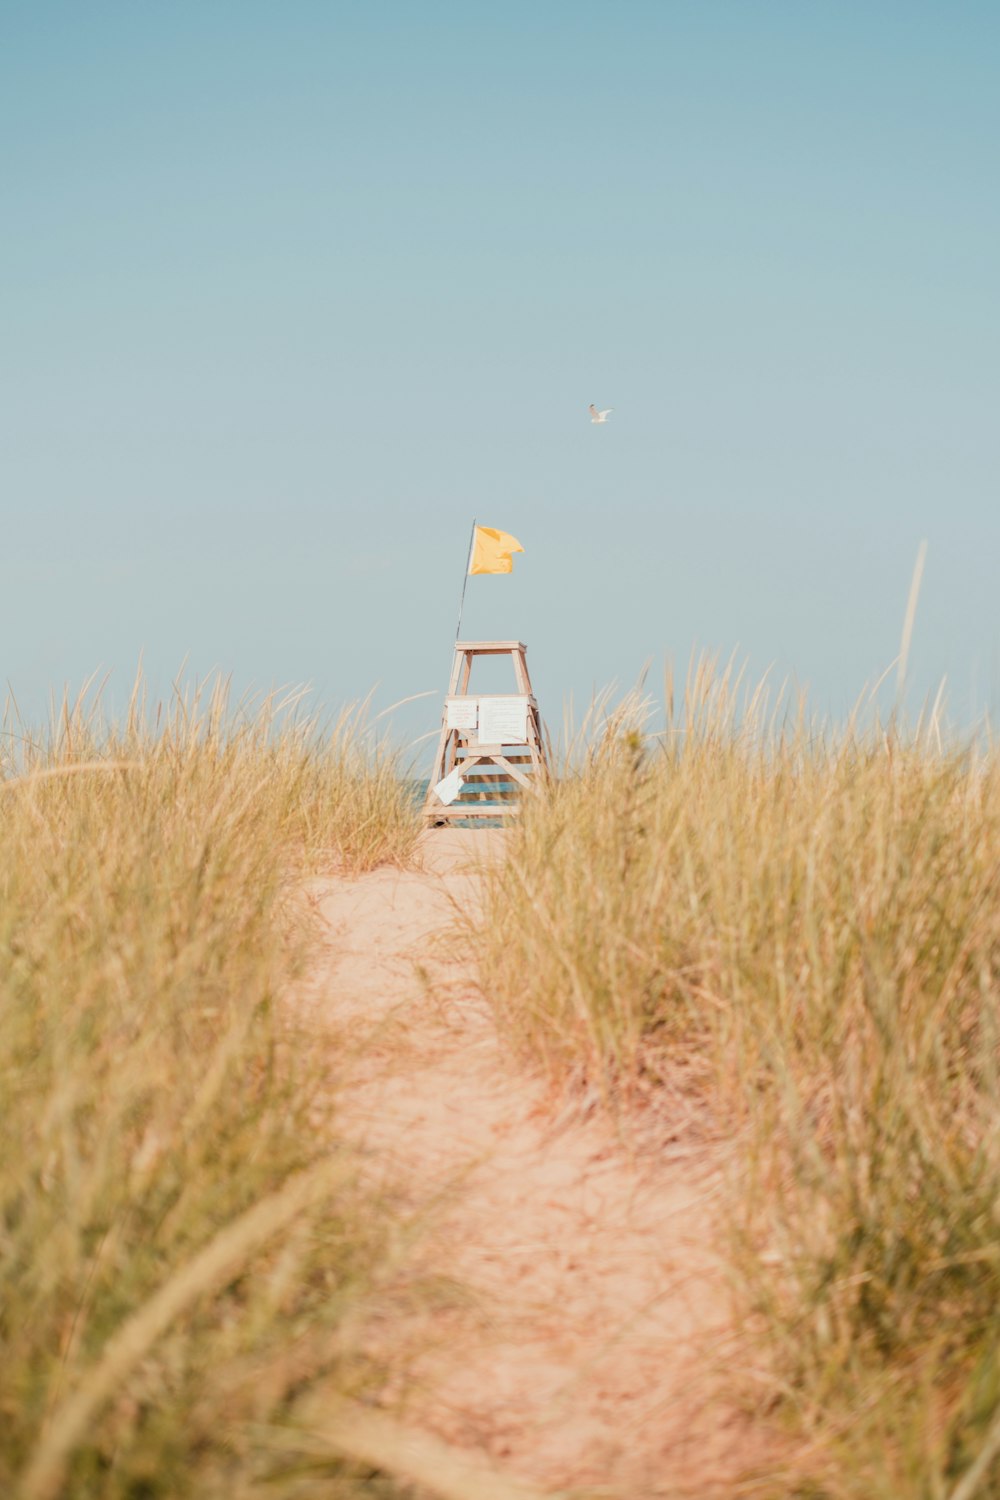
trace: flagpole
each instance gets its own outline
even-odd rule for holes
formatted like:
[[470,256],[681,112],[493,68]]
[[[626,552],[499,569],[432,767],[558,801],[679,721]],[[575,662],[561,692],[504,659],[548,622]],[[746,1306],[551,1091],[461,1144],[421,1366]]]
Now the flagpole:
[[456,630],[456,643],[460,639],[462,616],[464,609],[464,602],[466,586],[471,562],[476,530],[476,518],[474,518],[470,535],[470,539],[461,595],[458,619]]

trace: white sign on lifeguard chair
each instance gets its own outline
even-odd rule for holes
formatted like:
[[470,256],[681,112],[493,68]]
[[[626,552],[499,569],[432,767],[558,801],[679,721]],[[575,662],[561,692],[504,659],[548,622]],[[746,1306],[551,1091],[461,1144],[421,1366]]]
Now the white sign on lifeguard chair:
[[[546,771],[541,721],[528,673],[525,644],[518,641],[456,642],[454,661],[434,766],[425,801],[424,816],[432,824],[461,819],[509,817],[516,812],[520,792]],[[469,690],[474,658],[509,656],[513,666],[516,695],[471,694]]]

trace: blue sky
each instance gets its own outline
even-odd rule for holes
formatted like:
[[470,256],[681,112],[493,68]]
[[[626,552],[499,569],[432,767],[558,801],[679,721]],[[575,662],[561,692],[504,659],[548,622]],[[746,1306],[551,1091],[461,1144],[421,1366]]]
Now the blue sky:
[[[996,175],[1000,9],[994,3],[631,3],[334,3],[18,4],[0,0],[0,130],[3,139],[0,343],[0,669],[29,713],[100,667],[124,690],[141,650],[154,688],[163,691],[185,657],[189,673],[232,672],[237,688],[309,681],[325,704],[377,691],[378,704],[445,686],[470,519],[514,532],[526,548],[511,577],[469,580],[465,635],[525,638],[542,709],[553,722],[597,688],[707,647],[809,686],[815,707],[838,716],[895,656],[917,545],[930,544],[911,661],[914,702],[947,673],[957,720],[1000,706],[998,425],[1000,204]],[[400,715],[403,737],[435,727],[432,698]],[[606,427],[588,424],[589,401],[616,408]]]

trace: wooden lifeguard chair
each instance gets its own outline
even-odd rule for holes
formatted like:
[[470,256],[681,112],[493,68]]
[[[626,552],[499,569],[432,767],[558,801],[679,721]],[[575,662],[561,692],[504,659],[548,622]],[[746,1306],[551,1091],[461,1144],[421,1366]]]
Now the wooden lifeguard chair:
[[[526,645],[518,641],[456,642],[454,659],[435,762],[422,813],[429,824],[468,819],[509,817],[517,813],[520,792],[531,784],[531,778],[547,774],[541,721],[526,662]],[[469,694],[473,662],[477,657],[511,657],[517,693],[513,695]]]

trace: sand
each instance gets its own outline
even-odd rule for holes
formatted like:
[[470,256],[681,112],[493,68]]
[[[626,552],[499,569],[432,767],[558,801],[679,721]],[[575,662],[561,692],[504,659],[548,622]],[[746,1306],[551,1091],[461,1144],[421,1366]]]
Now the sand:
[[452,1279],[464,1290],[383,1334],[406,1369],[399,1388],[406,1422],[545,1490],[618,1496],[729,1495],[757,1452],[751,1425],[728,1396],[739,1348],[717,1244],[725,1146],[701,1131],[642,1119],[621,1123],[589,1096],[563,1098],[504,1053],[476,972],[454,937],[456,906],[474,907],[481,878],[476,866],[503,853],[503,831],[439,829],[423,836],[417,869],[382,869],[361,878],[317,882],[312,889],[327,939],[305,997],[316,1026],[349,1024],[358,1051],[339,1062],[340,1126],[363,1150],[369,1175],[396,1188],[422,1223],[418,1268]]

